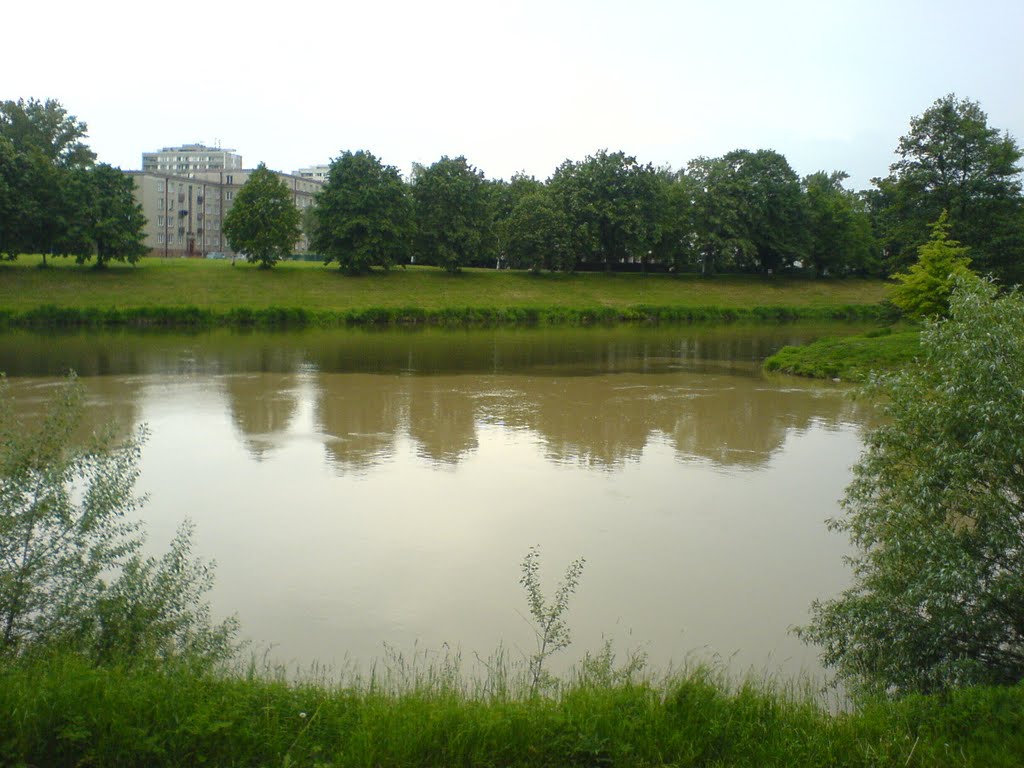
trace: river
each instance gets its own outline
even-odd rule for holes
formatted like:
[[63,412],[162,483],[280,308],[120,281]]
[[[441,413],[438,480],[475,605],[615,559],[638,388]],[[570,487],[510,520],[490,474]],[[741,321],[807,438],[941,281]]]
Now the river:
[[66,369],[77,369],[87,391],[90,423],[116,422],[123,433],[146,424],[139,490],[150,497],[144,509],[151,551],[163,550],[184,516],[195,521],[197,553],[217,561],[214,614],[236,613],[253,650],[292,668],[362,666],[388,648],[429,654],[448,647],[485,657],[500,646],[517,658],[534,648],[519,565],[531,546],[538,545],[548,594],[569,560],[586,558],[582,579],[567,616],[574,644],[552,662],[557,671],[611,639],[618,651],[641,650],[656,668],[715,658],[735,674],[822,675],[814,649],[803,646],[789,630],[806,620],[810,601],[835,594],[848,582],[845,539],[827,530],[873,414],[841,385],[763,376],[759,362],[778,347],[856,328],[797,324],[765,327],[379,331],[163,334],[113,333],[47,335],[13,332],[0,336],[0,370],[6,370],[19,410],[31,419]]

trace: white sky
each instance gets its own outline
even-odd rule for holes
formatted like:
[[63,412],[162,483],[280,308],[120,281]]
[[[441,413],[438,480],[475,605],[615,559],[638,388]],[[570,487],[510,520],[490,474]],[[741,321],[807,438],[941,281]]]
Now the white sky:
[[697,156],[717,156],[736,148],[778,150],[801,176],[819,170],[847,170],[852,188],[862,188],[886,172],[909,121],[948,92],[980,102],[992,125],[1024,143],[1024,3],[1019,0],[717,0],[708,2],[656,0],[468,0],[347,2],[210,0],[206,3],[105,0],[4,3],[0,52],[0,99],[55,98],[89,127],[88,141],[101,160],[128,169],[141,167],[141,152],[195,141],[235,148],[249,168],[261,161],[283,172],[328,161],[345,150],[367,149],[405,173],[413,162],[432,163],[442,155],[464,155],[490,178],[507,177],[521,169],[544,180],[565,159],[579,160],[601,148],[626,151],[642,161],[679,168]]

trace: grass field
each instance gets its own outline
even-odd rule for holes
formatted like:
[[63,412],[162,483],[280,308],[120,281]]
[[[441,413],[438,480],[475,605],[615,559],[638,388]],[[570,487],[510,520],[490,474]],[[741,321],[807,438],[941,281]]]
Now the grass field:
[[636,306],[745,308],[760,307],[820,308],[877,304],[887,296],[887,284],[879,280],[853,279],[819,281],[778,277],[722,276],[708,279],[692,276],[587,273],[534,275],[523,272],[468,269],[454,276],[432,267],[413,267],[359,277],[350,277],[314,262],[286,262],[266,271],[244,263],[191,259],[144,259],[135,267],[117,264],[101,271],[75,265],[71,259],[49,259],[49,269],[38,269],[39,256],[25,256],[0,266],[0,308],[18,313],[46,305],[69,308],[193,307],[222,312],[241,307],[257,310],[269,307],[295,307],[313,311],[341,312],[374,308],[417,308],[428,311],[470,307],[507,308],[545,307],[623,309]]
[[535,696],[491,685],[467,688],[455,667],[434,666],[410,676],[402,669],[359,684],[291,683],[250,674],[214,674],[173,664],[160,667],[99,667],[71,656],[59,656],[36,662],[0,664],[0,764],[16,766],[106,766],[158,768],[203,765],[230,767],[497,766],[701,766],[903,768],[910,766],[1019,766],[1024,764],[1024,687],[970,688],[944,695],[865,704],[850,713],[831,714],[809,693],[781,691],[764,682],[730,684],[702,668],[656,680],[634,675],[621,676],[603,666],[548,695]]

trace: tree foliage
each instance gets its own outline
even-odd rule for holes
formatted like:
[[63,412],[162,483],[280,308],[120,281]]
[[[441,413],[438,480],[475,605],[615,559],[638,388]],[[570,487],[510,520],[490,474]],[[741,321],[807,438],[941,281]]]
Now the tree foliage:
[[947,214],[944,210],[932,227],[931,240],[918,248],[918,261],[905,272],[893,276],[897,283],[891,294],[892,302],[911,318],[917,319],[945,314],[955,284],[974,275],[969,267],[970,259],[967,255],[968,249],[949,237],[950,226]]
[[0,254],[10,259],[25,251],[75,257],[79,264],[95,258],[96,267],[102,267],[112,260],[135,262],[145,251],[143,230],[145,222],[141,207],[133,199],[133,181],[107,164],[94,165],[95,155],[82,141],[86,134],[86,125],[67,113],[58,102],[30,100],[0,103]]
[[636,159],[621,152],[610,153],[603,150],[578,162],[567,160],[558,167],[548,184],[566,216],[573,234],[573,249],[582,261],[604,266],[608,271],[616,264],[631,258],[637,260],[646,259],[655,239],[654,223],[657,201],[657,179],[653,166],[640,164]]
[[891,166],[889,177],[874,180],[880,191],[880,225],[893,270],[911,263],[919,245],[927,239],[929,223],[936,221],[944,210],[948,212],[952,236],[971,249],[977,269],[1011,281],[1024,279],[1024,202],[1021,197],[1021,158],[1024,154],[1010,134],[1003,134],[988,124],[987,115],[976,102],[950,94],[938,100],[920,116],[912,118],[908,133],[900,138],[897,150],[900,159]]
[[571,235],[567,218],[546,187],[539,184],[535,189],[520,196],[505,220],[503,229],[509,263],[513,268],[526,269],[536,273],[546,269],[552,271],[573,271],[575,259],[571,247]]
[[83,190],[84,198],[79,201],[83,209],[77,218],[84,230],[83,236],[89,243],[88,250],[80,247],[77,258],[78,263],[85,263],[95,254],[95,267],[102,268],[112,260],[134,263],[148,251],[144,241],[145,218],[141,207],[134,198],[134,181],[119,170],[107,164],[99,164],[88,170],[84,179]]
[[481,251],[490,222],[490,206],[483,173],[468,163],[464,156],[451,158],[444,156],[429,167],[418,166],[414,168],[412,185],[417,233],[417,252],[426,263],[435,265],[453,273],[472,262]]
[[855,549],[852,586],[835,599],[813,604],[811,624],[801,630],[802,637],[823,647],[823,660],[856,690],[886,691],[892,694],[936,691],[965,684],[1012,684],[1024,679],[1024,364],[1024,297],[1015,292],[1000,296],[992,282],[977,279],[960,282],[951,299],[948,318],[927,323],[922,336],[922,359],[915,365],[875,381],[870,391],[884,398],[887,423],[871,433],[844,500],[845,516],[829,522],[832,528],[847,533]]
[[0,655],[17,655],[57,644],[99,660],[143,661],[143,648],[150,659],[182,655],[211,661],[229,655],[236,626],[233,621],[212,625],[203,596],[211,584],[209,567],[190,558],[190,527],[184,526],[164,559],[142,557],[143,536],[137,515],[142,499],[134,495],[142,433],[118,445],[110,429],[80,447],[77,436],[83,412],[82,388],[73,379],[61,387],[38,428],[29,429],[16,417],[6,385],[0,401]]
[[325,263],[337,262],[342,270],[351,274],[364,273],[375,265],[387,269],[405,258],[409,248],[412,229],[411,203],[407,189],[397,169],[392,166],[384,166],[371,152],[345,152],[332,162],[329,179],[317,196],[314,217],[312,249],[324,257]]
[[0,135],[25,152],[37,152],[50,163],[61,168],[91,167],[97,157],[82,140],[87,134],[87,125],[68,113],[60,103],[51,99],[41,102],[36,99],[14,101],[8,100],[0,103]]
[[238,192],[231,208],[223,218],[223,231],[233,251],[245,254],[248,262],[258,264],[262,268],[269,268],[289,254],[301,235],[300,223],[301,216],[293,201],[287,185],[261,163]]
[[807,238],[806,260],[818,276],[847,274],[853,272],[875,271],[875,246],[869,211],[862,197],[842,186],[847,174],[838,170],[830,174],[820,171],[806,177],[803,181]]
[[694,187],[692,179],[683,172],[675,172],[668,168],[657,171],[657,195],[655,203],[654,230],[652,260],[663,264],[674,272],[684,272],[694,264],[696,257],[696,226],[694,202]]

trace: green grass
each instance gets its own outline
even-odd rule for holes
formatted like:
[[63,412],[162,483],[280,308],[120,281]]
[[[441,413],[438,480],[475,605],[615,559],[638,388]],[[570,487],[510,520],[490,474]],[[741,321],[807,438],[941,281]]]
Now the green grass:
[[825,338],[802,347],[786,346],[765,360],[764,367],[766,371],[818,378],[831,378],[857,382],[865,380],[870,372],[895,369],[912,361],[920,352],[919,331],[914,330],[892,331],[885,329],[879,332],[837,338]]
[[947,695],[868,704],[850,713],[830,714],[808,693],[786,693],[763,683],[729,684],[702,668],[660,680],[584,676],[548,696],[517,695],[501,688],[465,688],[457,672],[443,666],[394,687],[385,676],[358,684],[290,683],[253,674],[200,672],[186,668],[96,668],[72,656],[58,656],[39,662],[10,663],[0,669],[0,764],[16,766],[220,766],[706,766],[1018,766],[1024,763],[1024,687],[964,689]]
[[149,258],[134,267],[119,264],[99,271],[63,259],[51,260],[49,269],[37,269],[41,257],[23,256],[17,262],[0,264],[0,313],[8,324],[145,325],[250,324],[280,325],[279,318],[292,319],[284,324],[430,323],[441,324],[568,322],[667,321],[857,317],[877,316],[889,289],[884,281],[860,279],[820,281],[777,277],[724,276],[711,279],[688,276],[589,273],[534,275],[522,272],[469,269],[453,276],[435,268],[415,267],[353,278],[314,262],[285,262],[268,271],[226,261]]

